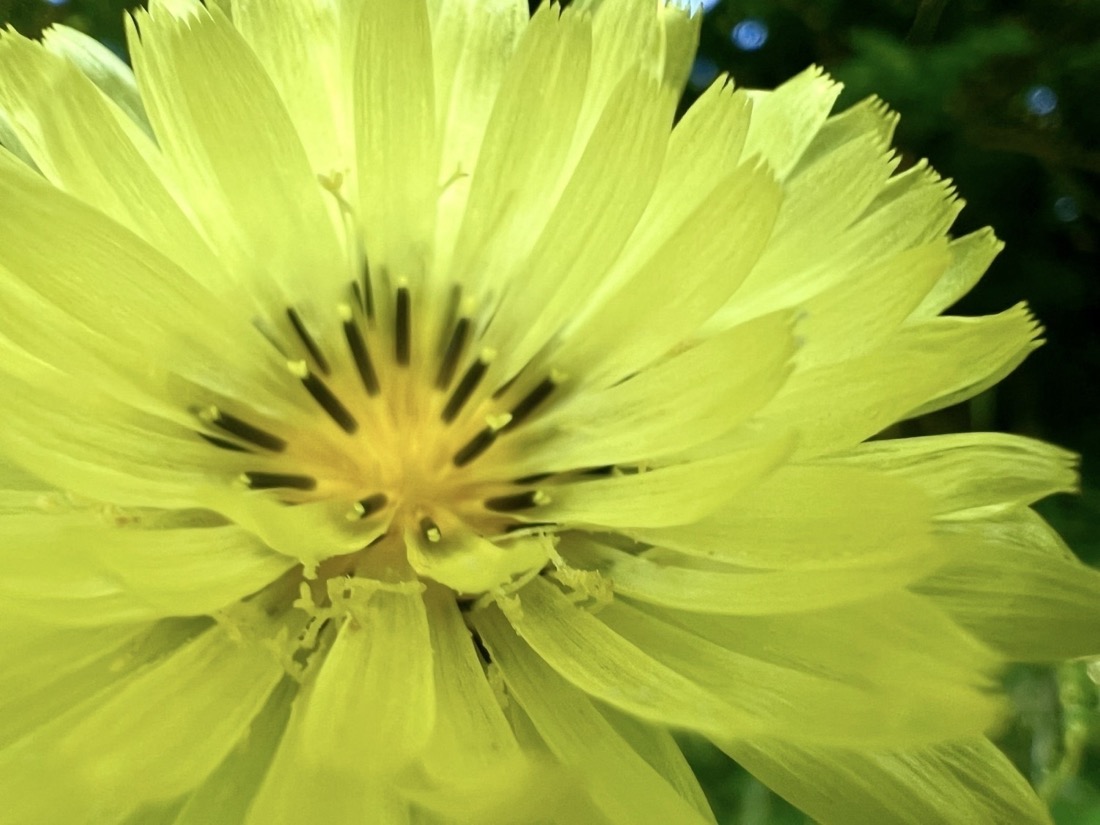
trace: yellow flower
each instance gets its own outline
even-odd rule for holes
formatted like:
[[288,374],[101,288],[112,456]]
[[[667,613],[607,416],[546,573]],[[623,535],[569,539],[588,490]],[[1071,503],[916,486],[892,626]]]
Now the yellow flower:
[[129,26],[134,73],[77,32],[57,28],[39,45],[7,32],[0,48],[0,402],[0,789],[5,821],[23,823],[706,823],[714,818],[669,729],[705,735],[823,823],[1037,823],[1049,820],[1025,782],[985,737],[1003,714],[996,681],[1004,663],[1100,653],[1100,575],[1079,564],[1028,505],[1075,484],[1072,455],[1038,442],[994,433],[866,441],[897,420],[961,401],[998,381],[1036,345],[1037,327],[1022,306],[985,319],[939,316],[978,279],[1000,246],[989,231],[947,239],[961,202],[924,164],[899,174],[888,145],[896,119],[874,100],[830,116],[839,86],[812,69],[772,92],[742,91],[722,79],[674,126],[674,108],[694,52],[697,18],[653,0],[589,0],[528,14],[521,0],[154,0]]

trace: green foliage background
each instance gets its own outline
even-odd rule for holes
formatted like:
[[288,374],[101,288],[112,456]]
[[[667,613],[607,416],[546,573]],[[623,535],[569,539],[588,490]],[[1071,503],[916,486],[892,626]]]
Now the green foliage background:
[[[875,93],[902,114],[896,142],[906,164],[926,156],[941,173],[954,179],[969,205],[957,225],[958,234],[991,224],[1008,246],[982,282],[956,310],[964,314],[996,312],[1026,298],[1047,328],[1047,343],[1005,382],[972,402],[902,426],[903,433],[998,429],[1036,436],[1065,445],[1083,454],[1083,494],[1044,503],[1044,511],[1085,559],[1100,564],[1100,162],[1100,0],[721,0],[704,14],[699,69],[687,99],[692,99],[718,71],[729,71],[740,85],[772,87],[811,63],[819,63],[844,84],[843,106]],[[1056,669],[1030,668],[1013,672],[1008,683],[1020,711],[1003,738],[1003,746],[1051,802],[1059,825],[1100,825],[1100,708],[1097,687],[1079,663]],[[746,825],[803,825],[807,820],[707,745],[689,740],[685,744],[722,822]],[[0,19],[30,35],[57,21],[80,28],[122,52],[122,13],[134,0],[0,0]],[[738,47],[730,33],[746,20],[767,26],[767,39],[754,51]],[[1044,114],[1028,103],[1037,86],[1055,94],[1058,105]]]

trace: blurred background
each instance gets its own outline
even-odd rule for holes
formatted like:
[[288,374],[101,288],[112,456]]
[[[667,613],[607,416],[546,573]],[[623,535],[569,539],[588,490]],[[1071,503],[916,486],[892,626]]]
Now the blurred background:
[[[842,107],[875,93],[902,115],[895,142],[906,166],[925,156],[942,175],[952,178],[968,204],[956,226],[957,235],[991,224],[1008,245],[979,286],[953,311],[963,314],[991,314],[1026,299],[1046,327],[1046,344],[1008,379],[971,402],[901,426],[901,434],[994,429],[1030,435],[1063,444],[1083,455],[1082,494],[1045,501],[1041,508],[1083,558],[1100,565],[1100,165],[1100,0],[678,0],[703,14],[701,45],[684,105],[726,71],[742,86],[772,87],[814,62],[845,84]],[[1001,741],[1007,752],[1050,802],[1059,825],[1100,825],[1100,694],[1083,663],[1054,668],[1020,668],[1008,676],[1019,713]],[[803,825],[808,821],[716,751],[698,742],[685,743],[721,822],[742,825]],[[134,0],[0,0],[0,20],[31,36],[57,22],[83,30],[123,55],[122,15]]]

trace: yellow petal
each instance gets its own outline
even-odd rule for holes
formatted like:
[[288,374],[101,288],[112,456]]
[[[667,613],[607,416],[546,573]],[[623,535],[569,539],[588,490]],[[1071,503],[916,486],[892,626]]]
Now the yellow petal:
[[302,759],[319,766],[360,775],[365,779],[391,776],[406,766],[422,751],[433,727],[435,710],[433,655],[425,607],[420,591],[410,585],[399,590],[380,587],[353,595],[352,613],[345,619],[310,688],[299,696],[303,707],[299,737]]
[[784,466],[703,519],[671,529],[631,529],[629,534],[642,541],[688,554],[753,568],[780,570],[813,570],[905,566],[936,550],[932,537],[932,508],[916,488],[903,480],[867,469],[800,465]]
[[227,631],[217,626],[202,633],[162,659],[119,679],[111,688],[66,711],[33,736],[0,753],[4,798],[41,807],[37,817],[21,821],[66,821],[47,814],[55,804],[51,794],[59,776],[66,777],[65,785],[82,798],[90,821],[113,821],[149,803],[171,800],[201,782],[238,743],[284,672],[272,654],[259,644],[234,641]]
[[0,529],[12,543],[1,555],[6,572],[0,583],[3,612],[57,625],[99,625],[156,619],[161,617],[211,614],[263,588],[287,571],[295,561],[274,553],[254,536],[235,526],[156,529],[109,526],[107,513],[45,514],[40,512],[0,517]]
[[1030,510],[1018,506],[995,517],[951,520],[940,524],[940,540],[949,552],[947,564],[917,586],[920,592],[931,597],[961,625],[1013,660],[1048,662],[1095,654],[1100,636],[1100,572],[1073,559],[1055,532]]
[[[859,601],[874,596],[896,591],[928,574],[944,563],[944,554],[919,552],[880,564],[838,569],[786,570],[764,571],[756,569],[712,568],[694,568],[671,563],[668,552],[631,554],[587,538],[570,535],[563,540],[559,550],[569,563],[585,569],[595,569],[610,580],[615,592],[645,602],[692,612],[737,615],[756,615],[778,613],[798,613]],[[690,557],[680,557],[690,563]]]
[[546,205],[553,202],[572,168],[565,163],[574,138],[591,55],[591,28],[587,17],[543,3],[531,19],[508,66],[485,131],[484,139],[470,185],[469,200],[456,245],[450,278],[468,286],[475,295],[500,294],[502,276],[510,275],[532,246],[545,224]]
[[758,482],[783,463],[794,447],[790,436],[783,434],[750,442],[741,449],[731,451],[717,458],[694,461],[595,480],[546,485],[550,501],[538,514],[560,523],[587,524],[618,528],[667,527],[695,522],[736,496],[742,490]]
[[681,796],[617,734],[614,728],[586,696],[559,676],[508,629],[498,614],[492,618],[484,615],[485,641],[503,676],[511,697],[522,706],[551,751],[565,763],[574,766],[586,776],[593,799],[613,823],[651,822],[703,823],[710,821]]
[[[498,651],[494,658],[509,662],[537,662],[540,658],[562,677],[587,694],[653,723],[714,732],[738,730],[748,735],[765,729],[759,720],[734,708],[686,677],[653,658],[648,652],[623,638],[582,607],[570,601],[557,587],[539,576],[520,591],[518,605],[510,606],[506,615],[491,607],[473,617],[485,643]],[[508,623],[531,650],[524,651],[522,642],[509,640],[513,633]]]
[[434,0],[429,5],[433,43],[433,64],[435,72],[435,97],[440,149],[435,252],[436,266],[443,272],[449,271],[450,259],[470,193],[470,176],[478,163],[489,118],[516,49],[529,20],[529,8],[525,0],[492,0],[475,4]]
[[243,740],[205,781],[187,795],[170,825],[227,825],[241,823],[252,800],[253,794],[261,782],[283,735],[297,686],[290,678],[281,681],[272,692],[265,707],[256,716]]
[[579,391],[516,434],[512,451],[516,468],[527,467],[526,473],[659,460],[730,432],[746,421],[775,394],[789,373],[789,363],[795,348],[790,314],[778,313],[754,320],[706,340],[699,345],[648,368],[621,383],[596,392]]
[[953,305],[975,285],[1004,246],[991,229],[986,228],[952,241],[948,248],[952,259],[947,270],[917,308],[912,313],[912,320],[918,320],[937,315]]
[[515,275],[493,318],[507,323],[498,330],[491,325],[485,340],[503,355],[493,366],[506,379],[522,368],[601,285],[600,275],[611,265],[631,235],[655,185],[665,151],[672,110],[660,99],[655,81],[640,73],[628,72],[612,92],[571,175],[546,222],[545,229]]
[[1032,439],[1003,433],[960,433],[916,438],[877,440],[866,443],[835,459],[836,463],[887,472],[919,487],[933,504],[937,515],[995,504],[1030,504],[1056,492],[1076,492],[1078,485],[1075,455],[1069,451]]
[[[941,741],[949,736],[980,735],[999,721],[1007,708],[995,694],[992,673],[999,660],[925,602],[899,591],[871,601],[804,614],[751,617],[722,617],[637,605],[620,598],[599,612],[599,619],[625,643],[644,649],[652,659],[736,709],[737,713],[778,738],[855,747],[884,747]],[[751,738],[755,735],[738,718],[730,718],[727,736]]]
[[142,130],[148,132],[150,128],[132,71],[126,63],[101,42],[82,32],[64,25],[55,24],[43,32],[42,43],[48,51],[63,57],[75,65]]
[[[5,617],[3,624],[5,631],[0,637],[0,656],[6,664],[0,674],[0,748],[6,747],[42,725],[49,722],[86,698],[109,689],[131,670],[148,662],[137,655],[150,635],[148,625],[134,624],[87,628],[59,628],[30,621],[20,621],[16,632],[13,622]],[[150,656],[163,652],[154,644],[148,652]]]
[[752,91],[753,111],[748,138],[744,150],[746,157],[760,153],[779,177],[783,178],[792,169],[818,132],[841,91],[841,86],[833,81],[816,67],[811,67],[772,91]]
[[[796,372],[773,402],[761,413],[764,420],[796,428],[800,434],[798,456],[805,457],[850,447],[900,419],[947,406],[974,395],[1003,378],[1036,346],[1037,327],[1023,305],[997,315],[978,318],[937,318],[904,328],[875,351],[845,362]],[[849,389],[838,394],[838,386]]]
[[[343,72],[344,58],[341,49],[341,25],[349,25],[341,15],[339,5],[329,0],[234,0],[232,14],[233,24],[253,50],[275,87],[309,158],[311,168],[319,175],[342,174],[349,189],[354,181],[355,164],[350,116],[348,82]],[[345,190],[342,195],[350,200],[355,196]]]
[[394,3],[383,0],[367,0],[360,4],[359,20],[347,23],[357,27],[352,56],[352,98],[359,186],[359,218],[369,242],[372,265],[389,269],[395,278],[405,277],[414,283],[427,274],[429,245],[433,237],[439,152],[437,143],[432,45],[428,14],[424,0]]
[[[613,381],[629,375],[691,336],[739,286],[767,245],[781,196],[779,187],[766,170],[745,163],[720,181],[693,212],[681,214],[681,224],[637,271],[619,280],[620,288],[606,295],[569,331],[570,339],[552,358],[565,369],[574,371],[593,383]],[[621,346],[623,340],[631,340],[631,347]]]
[[[148,13],[138,11],[130,28],[129,46],[137,80],[158,143],[189,201],[198,206],[193,215],[229,268],[260,294],[270,320],[278,320],[290,303],[324,301],[329,307],[345,297],[348,264],[337,236],[329,196],[320,185],[284,104],[257,56],[220,10],[196,5],[176,10],[164,2],[153,2]],[[294,204],[294,209],[272,209],[271,204]]]
[[[45,177],[56,186],[95,207],[146,240],[153,247],[207,285],[225,294],[231,287],[232,277],[203,239],[177,199],[176,186],[153,141],[95,88],[92,81],[61,57],[69,56],[69,35],[59,35],[46,46],[61,44],[60,56],[14,34],[0,35],[0,60],[5,68],[0,84],[0,109],[11,113],[23,145]],[[87,140],[88,133],[95,133],[96,140]],[[72,128],[78,122],[84,129]]]
[[1032,789],[1004,755],[987,739],[971,739],[912,750],[869,752],[808,748],[787,742],[719,742],[720,747],[778,793],[824,825],[880,825],[885,822],[901,825],[1005,825],[1051,825],[1051,817]]

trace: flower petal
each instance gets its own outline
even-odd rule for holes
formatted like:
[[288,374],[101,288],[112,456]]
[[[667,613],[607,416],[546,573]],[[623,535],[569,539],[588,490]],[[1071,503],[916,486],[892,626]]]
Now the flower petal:
[[406,786],[406,793],[420,806],[437,813],[442,821],[513,822],[541,820],[577,793],[564,768],[521,748],[502,710],[501,699],[490,684],[470,632],[451,593],[437,587],[426,595],[433,644],[437,693],[436,723],[422,759],[425,782]]
[[733,450],[717,458],[694,461],[595,480],[554,484],[544,487],[551,501],[539,510],[539,518],[548,517],[559,523],[594,525],[617,528],[639,528],[668,527],[695,522],[737,496],[740,491],[760,481],[784,462],[794,448],[793,439],[786,434],[754,440],[739,450]]
[[[268,74],[241,35],[218,9],[189,4],[184,10],[160,0],[146,13],[138,10],[130,27],[129,47],[138,83],[159,145],[191,203],[203,205],[194,214],[228,268],[247,284],[274,324],[290,304],[321,302],[330,307],[345,299],[349,265],[336,236],[335,207],[319,183],[292,122]],[[273,209],[271,204],[294,204],[294,209]]]
[[435,695],[432,648],[425,607],[419,586],[396,585],[388,587],[364,580],[349,580],[348,587],[363,585],[352,590],[351,614],[345,619],[312,684],[300,695],[299,701],[303,706],[299,731],[287,741],[300,743],[301,760],[363,777],[391,776],[406,766],[424,749],[434,723]]
[[1055,532],[1036,513],[1018,506],[992,518],[957,519],[940,523],[940,540],[950,552],[948,563],[916,587],[920,593],[932,598],[960,624],[1012,660],[1046,662],[1094,655],[1100,632],[1100,571],[1084,566],[1072,556]]
[[[999,380],[1021,362],[1036,345],[1037,326],[1022,304],[998,315],[975,318],[939,318],[905,327],[879,348],[857,358],[795,373],[761,416],[764,420],[795,428],[801,433],[797,456],[806,457],[853,446],[898,420],[946,406],[971,397]],[[850,388],[838,394],[837,387]]]
[[518,475],[662,459],[736,429],[771,398],[789,375],[789,363],[795,351],[791,314],[779,313],[750,321],[646,369],[619,384],[594,392],[581,390],[518,432],[510,449]]
[[[944,554],[917,552],[878,564],[837,569],[787,570],[766,571],[709,566],[705,568],[681,566],[671,563],[668,551],[638,554],[628,553],[590,538],[569,534],[558,548],[569,564],[585,569],[594,569],[611,580],[615,592],[648,603],[693,612],[733,615],[756,615],[800,613],[858,601],[897,590],[925,576],[944,563]],[[690,563],[690,557],[679,558]]]
[[256,537],[235,526],[146,529],[108,525],[109,513],[86,511],[70,515],[33,513],[0,517],[0,528],[11,543],[0,555],[6,572],[0,583],[3,612],[58,625],[98,625],[151,620],[167,616],[209,615],[255,592],[277,579],[296,562],[269,550]]
[[344,598],[349,614],[343,619],[332,645],[294,701],[286,732],[248,813],[247,825],[298,825],[303,810],[331,825],[357,825],[367,810],[378,821],[400,825],[409,821],[409,804],[393,781],[423,750],[434,724],[435,692],[432,649],[426,611],[419,584],[389,584],[349,578],[345,593],[332,586],[331,595]]
[[[139,654],[150,635],[148,625],[131,624],[83,628],[59,628],[30,621],[20,621],[17,632],[12,621],[4,619],[5,632],[0,635],[0,656],[6,664],[0,672],[0,749],[4,748],[60,715],[84,699],[110,689],[131,670],[147,663]],[[161,651],[154,645],[147,653],[151,657]]]
[[598,274],[606,271],[630,237],[653,191],[666,146],[673,108],[660,98],[656,82],[641,72],[628,72],[613,90],[539,238],[500,301],[494,319],[506,319],[507,325],[498,331],[491,326],[484,339],[500,353],[499,374],[506,378],[516,374],[602,284]]
[[546,205],[553,202],[571,168],[565,165],[573,141],[591,57],[591,28],[587,19],[571,10],[543,4],[532,17],[509,64],[486,128],[483,142],[470,184],[469,198],[448,276],[481,297],[500,292],[504,280],[528,253],[545,224]]
[[879,825],[885,821],[902,825],[947,825],[964,822],[968,825],[1051,825],[1051,817],[1028,784],[1002,753],[986,739],[972,739],[911,750],[868,752],[806,747],[787,742],[718,742],[719,746],[769,786],[824,825]]
[[349,108],[350,92],[344,73],[340,25],[346,25],[339,4],[330,0],[234,0],[232,10],[233,25],[253,50],[276,89],[308,156],[311,168],[319,175],[342,174],[350,178],[355,168]]
[[[623,638],[540,576],[536,578],[520,591],[517,602],[504,605],[504,614],[492,608],[474,615],[474,622],[486,643],[499,651],[494,658],[514,663],[543,661],[584,693],[651,722],[716,733],[738,730],[746,735],[766,729],[759,720],[733,707]],[[513,633],[508,623],[533,652],[524,653],[519,642],[508,642]]]
[[[38,354],[52,366],[65,371],[72,362],[85,369],[98,362],[97,387],[103,389],[102,368],[129,384],[127,402],[141,400],[162,409],[176,401],[163,396],[180,389],[181,381],[244,400],[259,408],[287,410],[285,361],[247,321],[149,245],[113,221],[34,176],[0,165],[0,197],[6,205],[5,228],[22,241],[0,247],[0,269],[8,270],[0,287],[5,296],[0,311],[5,335],[29,353]],[[66,226],[66,244],[55,243],[56,227]],[[226,362],[250,365],[248,370],[225,371]],[[182,400],[180,414],[197,399]],[[35,343],[38,338],[46,339],[39,350]],[[43,330],[42,317],[50,322]]]
[[284,679],[272,691],[265,706],[256,716],[242,740],[206,780],[187,795],[177,814],[171,821],[171,825],[211,825],[215,823],[242,823],[253,796],[262,780],[284,732],[296,686],[292,679]]
[[[66,711],[35,734],[0,753],[0,782],[7,800],[38,808],[20,821],[69,821],[60,813],[70,793],[82,801],[83,818],[101,821],[120,819],[148,803],[170,800],[200,783],[238,743],[284,672],[274,656],[260,644],[234,640],[226,629],[214,627],[187,642],[165,658],[120,679],[112,688]],[[54,797],[58,777],[66,777],[61,793]]]
[[[32,41],[13,34],[0,35],[0,57],[5,69],[0,79],[0,108],[13,116],[22,144],[33,157],[35,164],[51,183],[103,212],[147,241],[150,245],[213,290],[226,293],[232,279],[177,199],[176,187],[153,140],[131,124],[120,110],[111,104],[75,66]],[[72,127],[74,123],[83,124],[81,131]],[[96,140],[87,140],[87,134],[96,134]]]
[[589,789],[596,803],[613,822],[654,822],[703,823],[710,821],[681,796],[619,736],[615,729],[584,694],[559,676],[518,639],[496,613],[491,619],[487,614],[478,625],[485,628],[485,642],[508,687],[509,695],[522,706],[549,747],[560,760],[575,767],[586,775]]
[[779,469],[703,519],[671,529],[629,529],[630,536],[656,546],[671,548],[686,554],[754,568],[773,570],[819,570],[904,565],[924,554],[934,554],[931,507],[912,484],[868,469],[805,465],[789,465]]
[[[573,369],[592,385],[606,385],[631,374],[691,336],[739,286],[767,245],[780,201],[781,190],[766,170],[746,163],[721,180],[693,212],[682,214],[680,226],[637,272],[624,279],[568,331],[569,340],[551,357],[567,371]],[[684,261],[693,262],[685,270]],[[631,341],[629,348],[620,342]]]
[[434,0],[429,4],[433,42],[437,128],[440,135],[439,190],[435,247],[436,267],[447,272],[470,192],[470,175],[477,165],[492,110],[530,16],[528,4],[523,0],[491,0],[475,3]]
[[77,67],[142,130],[148,132],[150,129],[133,73],[129,66],[106,46],[94,38],[76,29],[63,25],[55,24],[43,32],[42,42],[47,50],[65,58]]
[[917,320],[936,316],[954,304],[974,286],[1004,246],[991,229],[986,228],[954,240],[949,246],[952,262],[942,277],[914,311],[911,318]]
[[400,3],[366,0],[359,5],[359,19],[348,24],[357,27],[350,66],[359,189],[358,215],[369,244],[372,265],[415,282],[428,274],[430,244],[433,239],[439,155],[435,113],[433,56],[430,26],[425,0],[408,0]]
[[[848,747],[886,747],[934,743],[954,736],[981,735],[1000,722],[1008,707],[997,694],[994,673],[1002,666],[999,658],[957,626],[925,600],[900,591],[856,604],[793,615],[745,616],[715,616],[641,605],[620,598],[600,611],[599,618],[625,642],[645,650],[655,660],[733,706],[778,738]],[[732,726],[727,736],[751,739],[752,733]]]
[[933,504],[937,515],[995,504],[1012,503],[1030,504],[1056,492],[1075,492],[1078,488],[1075,454],[1034,439],[1002,433],[960,433],[901,439],[877,440],[865,443],[829,461],[884,472],[900,477],[920,488]]
[[792,169],[824,123],[841,90],[841,86],[826,75],[817,67],[811,67],[772,91],[751,91],[750,96],[753,102],[753,114],[744,152],[747,157],[760,153],[781,180]]

